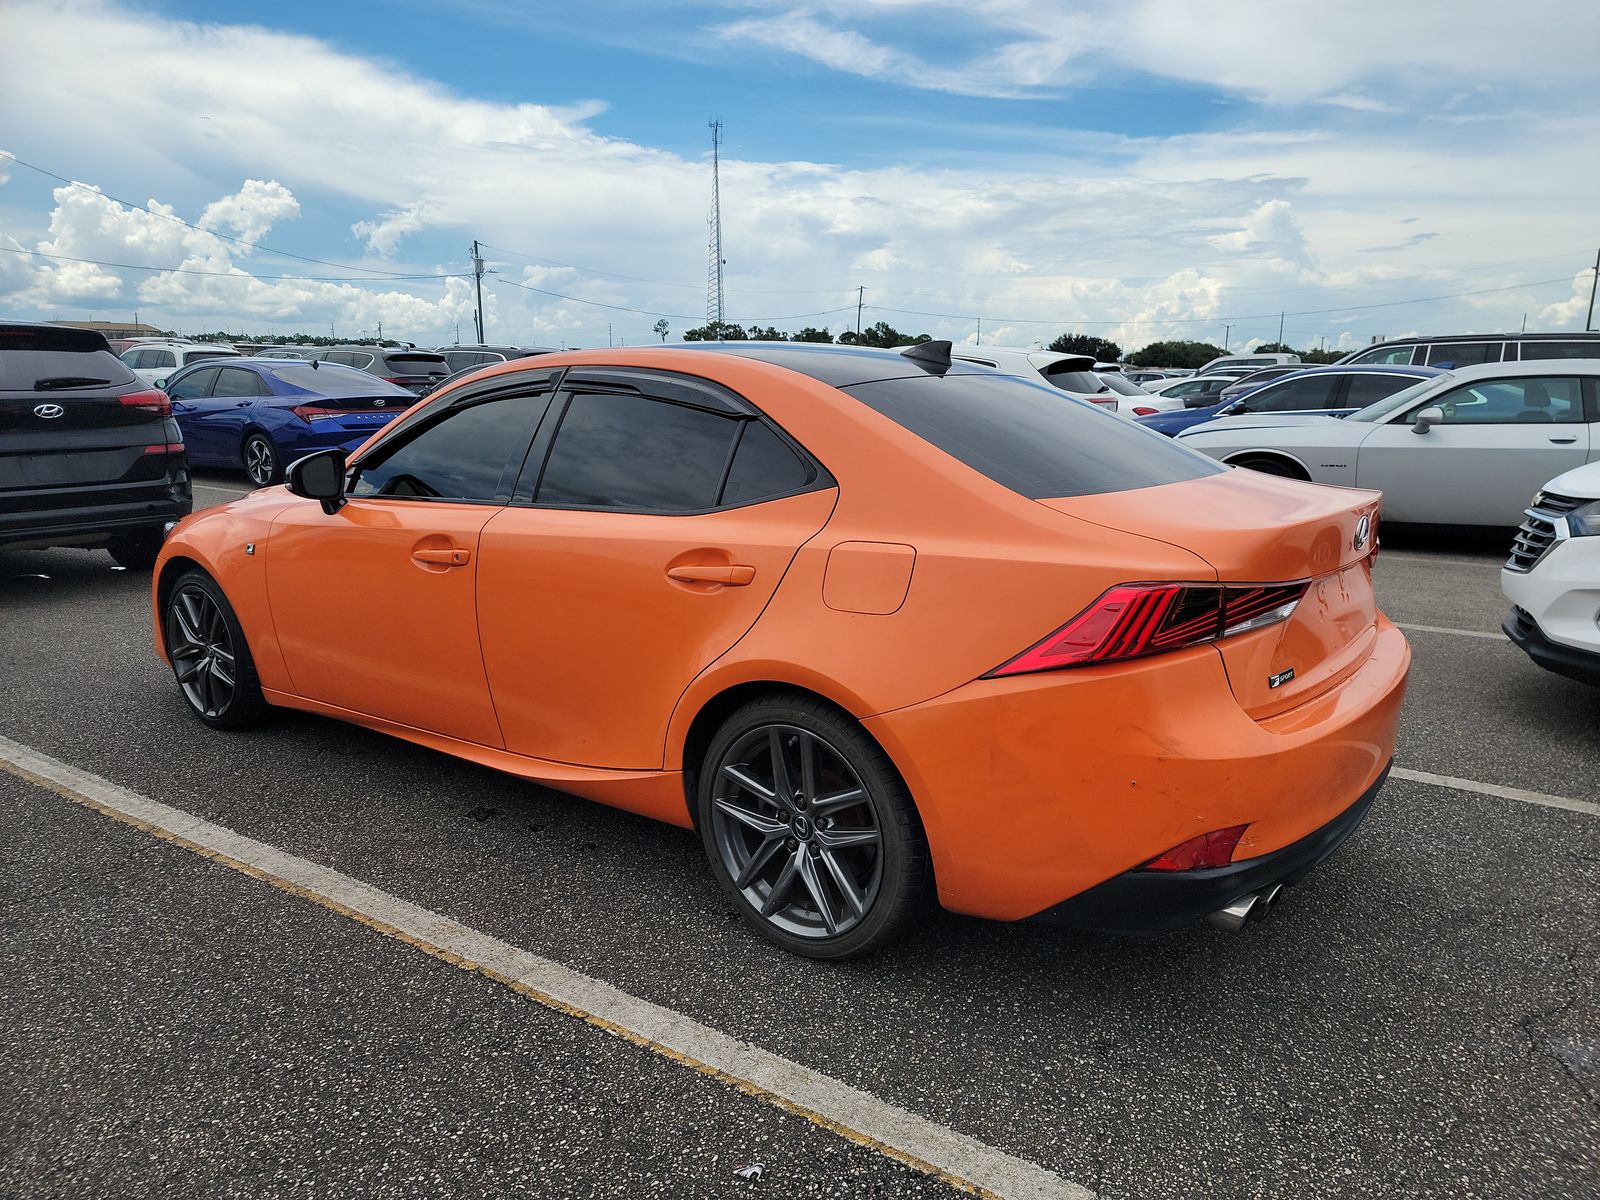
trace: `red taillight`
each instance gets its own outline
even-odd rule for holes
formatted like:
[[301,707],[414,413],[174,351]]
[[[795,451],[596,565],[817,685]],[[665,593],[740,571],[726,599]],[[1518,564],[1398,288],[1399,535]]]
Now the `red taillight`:
[[343,409],[329,408],[310,405],[294,406],[291,410],[294,415],[308,422],[330,418],[344,415]]
[[155,389],[122,395],[118,398],[121,405],[137,408],[164,416],[171,413],[170,400],[165,392]]
[[1157,415],[1161,410],[1149,406],[1138,405],[1132,409],[1133,415],[1140,416]]
[[1110,589],[1074,619],[1020,655],[986,674],[986,679],[1133,659],[1197,645],[1288,619],[1309,585],[1302,581],[1294,584],[1227,587],[1199,584],[1123,584]]
[[1182,871],[1217,868],[1229,865],[1236,847],[1247,825],[1237,825],[1197,836],[1171,849],[1142,866],[1141,870],[1156,871]]
[[152,444],[144,448],[144,454],[162,454],[181,453],[185,450],[184,442]]
[[1088,398],[1090,402],[1103,407],[1107,407],[1113,410],[1117,409],[1118,405],[1118,401],[1115,397],[1105,398],[1097,398],[1092,396]]
[[393,376],[389,377],[382,377],[385,381],[398,386],[405,386],[410,382],[415,382],[402,376]]

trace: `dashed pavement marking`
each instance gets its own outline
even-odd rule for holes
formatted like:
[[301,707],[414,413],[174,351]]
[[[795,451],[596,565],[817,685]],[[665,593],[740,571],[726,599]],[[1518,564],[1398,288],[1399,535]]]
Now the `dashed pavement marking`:
[[1504,641],[1509,645],[1509,639],[1501,632],[1492,632],[1426,625],[1395,622],[1396,627],[1405,631],[1445,634],[1485,639],[1496,641]]
[[728,1035],[678,1013],[471,928],[356,879],[149,798],[0,735],[0,768],[94,811],[349,918],[457,967],[477,972],[532,999],[785,1110],[975,1196],[996,1200],[1094,1200],[1093,1192],[1046,1169],[888,1103],[864,1091]]

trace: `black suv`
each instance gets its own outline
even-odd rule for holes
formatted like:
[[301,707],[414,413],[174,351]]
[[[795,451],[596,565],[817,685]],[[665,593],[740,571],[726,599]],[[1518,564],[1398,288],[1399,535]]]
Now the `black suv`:
[[190,477],[180,433],[165,394],[144,384],[113,352],[101,333],[36,323],[0,322],[0,548],[103,547],[125,568],[148,569],[154,562],[168,527],[193,509]]

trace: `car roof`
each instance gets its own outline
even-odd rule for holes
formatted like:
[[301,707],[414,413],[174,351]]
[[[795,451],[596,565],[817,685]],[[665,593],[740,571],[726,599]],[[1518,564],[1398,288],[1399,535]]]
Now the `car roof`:
[[[906,357],[901,351],[822,343],[738,342],[682,342],[664,348],[707,351],[734,355],[778,366],[815,379],[836,388],[893,378],[912,378],[929,374],[930,368],[918,360]],[[988,374],[993,369],[955,359],[943,374]]]
[[1542,359],[1494,362],[1449,368],[1445,372],[1465,382],[1487,377],[1562,374],[1574,373],[1590,375],[1600,374],[1600,346],[1597,346],[1596,357],[1588,359]]
[[1441,335],[1434,336],[1420,335],[1388,339],[1355,349],[1350,353],[1363,353],[1376,347],[1447,343],[1501,341],[1524,342],[1553,341],[1580,341],[1589,340],[1600,342],[1600,331],[1590,331],[1517,333],[1488,333]]
[[1446,369],[1418,364],[1326,364],[1303,369],[1292,373],[1295,378],[1333,374],[1405,374],[1423,378],[1445,373]]

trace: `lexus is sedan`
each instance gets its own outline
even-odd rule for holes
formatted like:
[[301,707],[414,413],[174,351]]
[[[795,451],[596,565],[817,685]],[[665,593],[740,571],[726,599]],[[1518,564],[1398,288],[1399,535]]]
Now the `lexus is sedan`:
[[[948,342],[891,351],[765,342],[556,353],[486,368],[432,395],[352,453],[324,449],[290,465],[285,483],[189,518],[167,539],[153,583],[154,640],[194,716],[216,730],[240,729],[282,705],[351,722],[698,832],[715,878],[751,926],[780,947],[815,958],[844,958],[883,945],[934,895],[950,910],[1000,920],[1037,919],[1123,932],[1245,923],[1336,848],[1360,823],[1389,770],[1410,656],[1404,637],[1376,609],[1370,576],[1379,497],[1232,470],[1043,383],[952,359]],[[349,597],[381,598],[383,621]]]
[[1600,418],[1600,359],[1487,363],[1448,371],[1405,388],[1346,417],[1279,415],[1226,416],[1179,433],[1176,440],[1223,462],[1285,477],[1381,491],[1386,519],[1396,522],[1507,527],[1519,525],[1529,499],[1548,479],[1600,457],[1600,438],[1593,433]]

